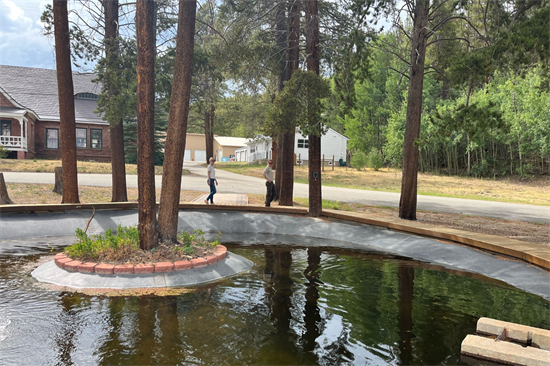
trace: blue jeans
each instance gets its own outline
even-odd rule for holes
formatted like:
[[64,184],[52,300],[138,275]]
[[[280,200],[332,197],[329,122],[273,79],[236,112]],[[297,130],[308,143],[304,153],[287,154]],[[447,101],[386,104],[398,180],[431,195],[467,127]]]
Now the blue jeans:
[[213,197],[216,192],[215,181],[215,179],[210,179],[210,193],[206,200],[213,204]]

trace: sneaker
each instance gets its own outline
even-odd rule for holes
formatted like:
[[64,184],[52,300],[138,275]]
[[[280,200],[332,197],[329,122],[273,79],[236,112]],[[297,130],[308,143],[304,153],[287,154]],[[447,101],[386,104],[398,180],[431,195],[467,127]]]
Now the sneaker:
[[265,204],[265,207],[270,207],[270,204]]

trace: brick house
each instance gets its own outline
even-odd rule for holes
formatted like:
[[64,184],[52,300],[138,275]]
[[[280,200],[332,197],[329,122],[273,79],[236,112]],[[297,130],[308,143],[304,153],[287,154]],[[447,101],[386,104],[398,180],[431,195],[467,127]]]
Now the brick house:
[[[26,159],[38,158],[47,159],[61,159],[60,142],[60,122],[56,70],[0,65],[0,144],[10,152],[9,158]],[[73,73],[76,129],[77,159],[109,162],[111,158],[109,124],[94,112],[101,86],[93,82],[94,74]]]

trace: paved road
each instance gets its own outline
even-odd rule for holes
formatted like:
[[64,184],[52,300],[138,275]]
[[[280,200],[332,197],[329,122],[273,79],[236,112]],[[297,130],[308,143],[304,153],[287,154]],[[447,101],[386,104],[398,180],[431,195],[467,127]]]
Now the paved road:
[[[550,223],[550,206],[542,206],[518,204],[419,195],[417,206],[419,210],[454,213],[522,221],[529,222]],[[342,202],[394,207],[398,207],[400,194],[396,193],[363,190],[331,187],[322,187],[322,193],[323,199]],[[265,186],[263,177],[249,177],[228,172],[217,169],[216,174],[219,183],[218,192],[223,193],[238,193],[265,194]],[[194,162],[184,162],[184,168],[191,171],[191,175],[182,176],[182,190],[192,190],[208,192],[209,188],[206,182],[206,168]],[[5,172],[4,176],[6,183],[41,183],[54,184],[54,173],[27,173]],[[107,187],[111,186],[111,176],[104,174],[78,174],[79,185],[86,186],[100,186]],[[294,196],[308,198],[308,184],[294,183]],[[137,187],[137,175],[127,175],[127,187]],[[160,189],[162,181],[161,176],[156,176],[156,187]]]

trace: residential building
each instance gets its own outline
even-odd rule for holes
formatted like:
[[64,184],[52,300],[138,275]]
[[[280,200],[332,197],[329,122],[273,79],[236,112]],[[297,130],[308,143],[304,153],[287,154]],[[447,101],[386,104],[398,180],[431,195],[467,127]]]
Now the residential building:
[[[324,155],[325,161],[325,165],[331,165],[334,158],[335,164],[339,164],[340,158],[344,164],[346,162],[347,142],[350,139],[331,128],[328,128],[326,133],[321,138],[321,159]],[[252,139],[248,140],[245,147],[235,151],[236,161],[246,161],[250,164],[272,158],[272,139],[268,136],[259,135]],[[298,164],[307,164],[309,160],[308,151],[309,143],[308,136],[303,136],[298,128],[295,135],[295,144],[294,148],[296,156],[296,160]]]
[[[0,65],[0,144],[10,152],[10,157],[20,159],[42,158],[47,159],[61,159],[60,128],[60,120],[56,70]],[[109,132],[109,124],[95,113],[98,96],[101,86],[92,81],[97,77],[93,74],[73,73],[75,111],[77,155],[77,160],[110,161],[111,155]]]

